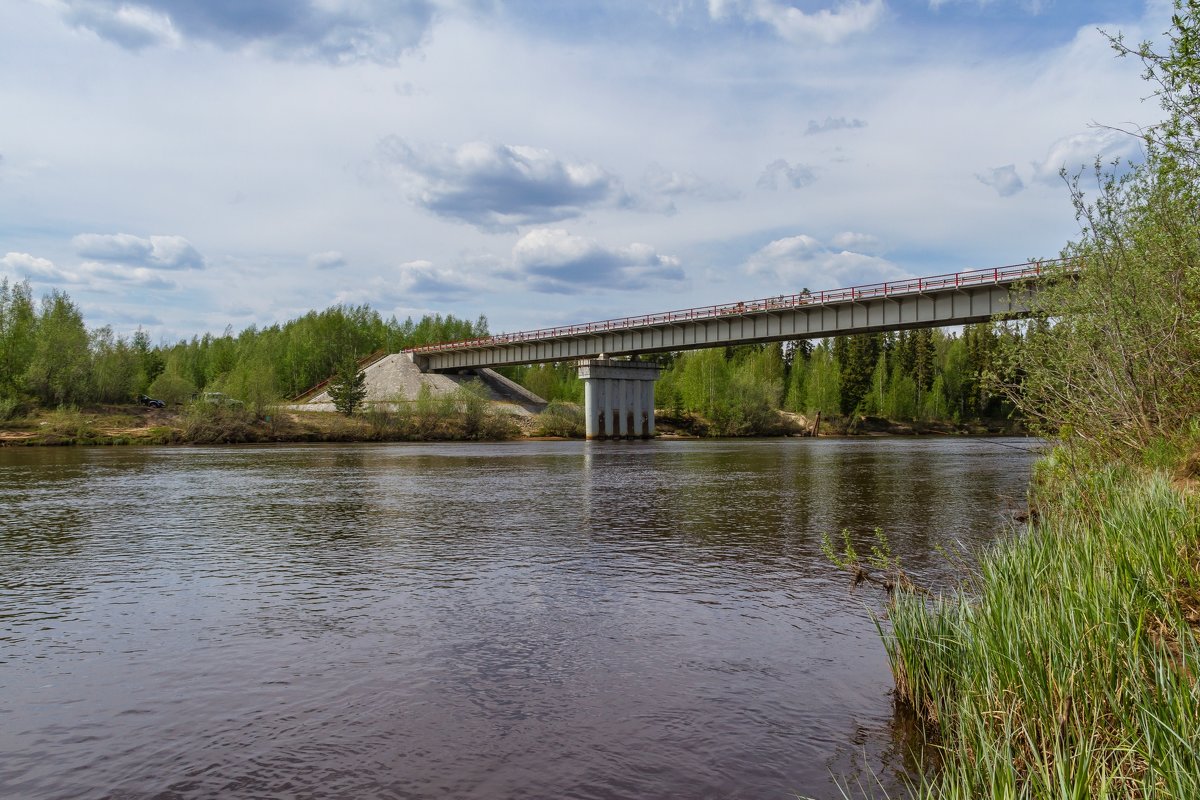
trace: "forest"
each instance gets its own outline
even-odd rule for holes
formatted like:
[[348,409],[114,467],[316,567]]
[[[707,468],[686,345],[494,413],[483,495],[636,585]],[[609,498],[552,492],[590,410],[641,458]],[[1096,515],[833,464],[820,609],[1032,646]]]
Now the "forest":
[[323,311],[313,311],[285,323],[265,327],[249,326],[236,335],[228,327],[222,335],[206,334],[172,343],[154,343],[141,328],[128,337],[117,334],[108,326],[89,329],[78,306],[62,291],[53,291],[35,302],[29,283],[0,279],[0,420],[34,408],[128,403],[145,393],[174,405],[188,402],[199,391],[220,391],[258,409],[298,394],[330,376],[346,353],[360,358],[379,350],[396,351],[408,347],[487,334],[487,320],[481,317],[473,322],[452,316],[428,315],[417,321],[383,317],[368,306],[335,305]]
[[[1023,341],[1020,331],[996,324],[965,325],[961,332],[933,329],[883,333],[662,354],[650,357],[665,367],[655,390],[656,407],[673,418],[694,413],[708,422],[716,435],[750,435],[772,429],[776,409],[813,416],[819,411],[825,419],[873,416],[898,421],[961,422],[1008,419],[1014,408],[1000,388],[1018,379],[1012,368],[1014,350]],[[549,401],[582,402],[583,388],[571,363],[522,366],[501,371]]]
[[[78,306],[62,291],[52,291],[36,302],[28,282],[10,284],[0,279],[0,420],[33,408],[128,403],[144,393],[178,406],[202,391],[220,391],[258,410],[298,394],[330,376],[346,355],[360,358],[380,350],[391,352],[418,345],[488,335],[486,318],[473,322],[450,315],[429,315],[418,320],[387,318],[368,306],[336,305],[280,324],[199,336],[171,343],[154,343],[143,329],[125,338],[106,326],[89,329]],[[930,329],[648,355],[665,368],[656,389],[656,405],[668,415],[699,415],[715,435],[751,435],[771,430],[777,409],[832,419],[860,416],[953,423],[1011,417],[1013,408],[996,388],[1007,376],[1008,352],[1021,343],[1020,334],[998,325],[980,324],[953,331]],[[582,402],[583,388],[572,362],[508,368],[502,371],[548,401]]]

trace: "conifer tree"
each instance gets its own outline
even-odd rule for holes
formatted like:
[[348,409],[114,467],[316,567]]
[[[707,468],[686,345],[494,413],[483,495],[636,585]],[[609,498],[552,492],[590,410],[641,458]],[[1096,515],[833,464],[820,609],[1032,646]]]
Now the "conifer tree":
[[328,391],[337,411],[347,416],[351,416],[362,404],[365,399],[367,392],[365,384],[365,372],[358,369],[357,363],[353,356],[348,354],[341,359],[333,380]]
[[840,341],[835,342],[835,356],[840,356],[838,360],[840,368],[840,407],[843,414],[849,415],[855,413],[871,387],[871,380],[882,350],[883,340],[882,335],[869,333],[840,337]]

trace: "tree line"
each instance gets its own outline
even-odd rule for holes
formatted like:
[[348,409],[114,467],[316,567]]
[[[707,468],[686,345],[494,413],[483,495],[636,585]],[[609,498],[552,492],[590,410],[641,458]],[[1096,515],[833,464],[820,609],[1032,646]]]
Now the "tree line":
[[89,329],[78,306],[63,291],[53,290],[36,302],[28,281],[13,283],[0,278],[0,420],[31,406],[53,407],[91,403],[126,403],[145,393],[177,404],[202,391],[221,391],[259,408],[279,399],[294,396],[330,376],[344,358],[360,358],[378,350],[395,351],[434,342],[487,335],[487,320],[482,316],[474,322],[449,315],[426,315],[419,320],[386,318],[367,305],[336,305],[283,323],[264,327],[252,325],[235,335],[230,327],[220,335],[206,334],[171,343],[154,344],[141,328],[126,338],[107,326]]
[[[936,329],[864,334],[818,340],[739,346],[648,356],[664,367],[655,391],[657,407],[673,415],[697,414],[709,421],[716,433],[731,435],[761,432],[774,426],[776,410],[828,417],[867,415],[902,421],[963,422],[1004,418],[1013,414],[1013,404],[997,387],[1020,379],[1014,371],[1012,354],[1024,338],[1018,330],[987,323],[966,326],[959,332]],[[572,363],[511,367],[501,371],[548,401],[583,402],[583,386]]]
[[[24,407],[129,402],[143,393],[178,404],[203,391],[221,391],[259,410],[282,398],[294,396],[334,374],[339,367],[378,350],[393,352],[412,346],[488,335],[484,317],[473,322],[450,315],[426,315],[419,320],[388,318],[366,305],[337,305],[275,325],[197,336],[176,342],[154,344],[143,329],[125,338],[108,326],[88,329],[79,308],[65,292],[53,290],[36,303],[28,281],[12,284],[0,279],[0,419]],[[1023,337],[998,325],[967,325],[960,333],[928,329],[651,355],[664,369],[656,391],[657,406],[674,415],[697,414],[709,421],[714,432],[728,435],[761,432],[772,428],[777,409],[827,417],[868,415],[897,420],[956,422],[1002,417],[1012,414],[1012,404],[992,388],[1015,380],[1009,354]],[[572,362],[506,368],[505,373],[548,401],[583,402],[583,387]]]

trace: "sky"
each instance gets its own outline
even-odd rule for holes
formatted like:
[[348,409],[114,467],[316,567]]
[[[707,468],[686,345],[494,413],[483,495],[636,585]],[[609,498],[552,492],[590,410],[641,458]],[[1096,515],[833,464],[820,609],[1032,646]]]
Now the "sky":
[[1160,39],[1171,14],[1166,0],[116,0],[3,0],[0,4],[0,277],[31,282],[35,296],[62,289],[80,306],[90,327],[109,325],[122,336],[141,328],[161,342],[276,323],[335,304],[368,304],[386,316],[486,315],[493,333],[588,321],[1054,257],[1078,229],[1061,169],[1142,157],[1133,131],[1162,117],[1135,60],[1116,58],[1101,30],[1137,41]]

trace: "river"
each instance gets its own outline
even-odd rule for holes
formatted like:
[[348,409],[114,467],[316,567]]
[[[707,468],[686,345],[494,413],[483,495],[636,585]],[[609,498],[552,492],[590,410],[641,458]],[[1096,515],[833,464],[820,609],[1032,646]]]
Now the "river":
[[821,536],[849,528],[863,548],[879,525],[908,570],[929,586],[949,586],[954,571],[937,547],[976,549],[1004,531],[1006,515],[1022,504],[1032,459],[1029,440],[883,438],[619,443],[546,442],[238,447],[0,448],[0,797],[47,798],[748,798],[839,797],[839,785],[899,788],[913,769],[910,732],[892,705],[887,661],[869,612],[883,607],[876,589],[856,590],[820,554]]

